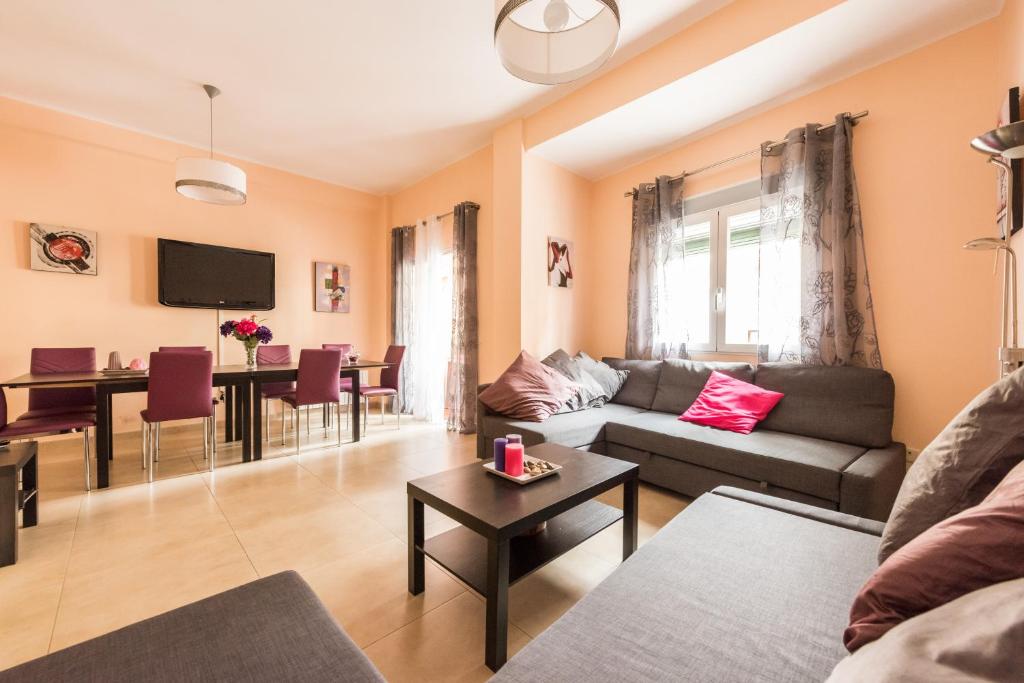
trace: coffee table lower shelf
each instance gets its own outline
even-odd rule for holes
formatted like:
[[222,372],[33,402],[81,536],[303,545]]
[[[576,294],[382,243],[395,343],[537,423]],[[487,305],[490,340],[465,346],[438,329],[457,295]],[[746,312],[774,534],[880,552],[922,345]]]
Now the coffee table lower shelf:
[[[513,584],[623,518],[623,511],[592,499],[549,520],[546,529],[536,535],[515,537],[510,541],[509,584]],[[427,539],[420,550],[483,596],[487,594],[487,539],[465,527],[459,527]]]

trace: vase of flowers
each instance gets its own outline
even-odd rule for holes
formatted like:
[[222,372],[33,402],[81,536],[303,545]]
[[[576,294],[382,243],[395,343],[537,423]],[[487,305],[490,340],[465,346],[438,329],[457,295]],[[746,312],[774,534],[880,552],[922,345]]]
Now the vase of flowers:
[[271,330],[256,319],[255,314],[239,321],[227,321],[220,326],[220,332],[222,336],[227,337],[231,336],[243,343],[246,351],[246,365],[250,368],[256,368],[256,349],[259,344],[268,344],[273,338]]

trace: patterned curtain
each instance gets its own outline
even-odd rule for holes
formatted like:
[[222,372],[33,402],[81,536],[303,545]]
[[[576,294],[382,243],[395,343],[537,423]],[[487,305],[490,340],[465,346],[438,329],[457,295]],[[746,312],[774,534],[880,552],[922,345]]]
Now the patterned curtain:
[[[641,185],[634,193],[632,209],[632,235],[628,287],[626,357],[632,359],[687,358],[686,345],[687,334],[682,313],[683,309],[678,300],[682,293],[673,292],[669,280],[668,267],[671,259],[676,258],[676,277],[682,278],[683,182],[662,175],[652,184]],[[673,253],[673,241],[679,237],[677,248]]]
[[[392,293],[392,315],[391,344],[407,346],[411,343],[413,332],[413,298],[415,251],[415,229],[412,225],[392,229],[391,289]],[[400,372],[399,393],[399,405],[402,412],[411,412],[413,391],[412,380],[411,353],[406,353]]]
[[448,429],[462,433],[475,433],[477,428],[476,401],[479,372],[479,334],[477,300],[477,216],[480,206],[474,203],[464,202],[455,207],[453,225],[453,323],[449,390],[451,401],[448,413]]
[[839,114],[833,128],[821,130],[816,123],[791,131],[783,144],[762,146],[761,177],[761,210],[762,226],[759,283],[759,356],[761,360],[785,360],[821,365],[849,365],[882,368],[865,255],[859,200],[852,163],[852,122],[848,114]]

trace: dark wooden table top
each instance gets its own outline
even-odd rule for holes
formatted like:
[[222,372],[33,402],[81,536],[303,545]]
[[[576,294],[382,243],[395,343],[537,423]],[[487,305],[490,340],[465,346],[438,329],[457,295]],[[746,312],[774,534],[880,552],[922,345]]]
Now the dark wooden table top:
[[482,535],[493,537],[507,536],[551,518],[557,514],[586,501],[610,487],[638,476],[639,465],[608,457],[549,443],[527,448],[527,454],[561,465],[563,469],[556,474],[526,485],[520,485],[486,472],[482,461],[407,482],[407,491],[411,495]]
[[[58,373],[48,373],[40,374],[26,373],[0,383],[0,387],[8,387],[12,388],[84,384],[101,384],[146,381],[147,375],[112,375],[98,372]],[[215,377],[256,375],[286,372],[296,372],[299,363],[262,365],[253,370],[243,364],[227,365],[215,365],[212,372]],[[369,369],[387,367],[391,364],[382,361],[360,360],[354,363],[343,363],[342,371]]]
[[24,466],[26,462],[36,455],[37,449],[37,443],[32,441],[12,443],[0,448],[0,468],[5,467],[11,467],[20,468]]

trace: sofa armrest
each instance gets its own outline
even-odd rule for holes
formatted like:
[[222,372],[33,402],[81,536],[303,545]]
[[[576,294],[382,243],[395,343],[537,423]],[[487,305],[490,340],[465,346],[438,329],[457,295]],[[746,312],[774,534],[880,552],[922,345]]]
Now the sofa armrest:
[[711,494],[733,499],[815,521],[880,537],[885,525],[876,521],[780,498],[728,486],[719,486],[712,490]]
[[885,448],[868,450],[847,467],[841,475],[840,490],[840,511],[850,514],[883,522],[887,520],[907,470],[906,447],[901,443],[894,443]]

